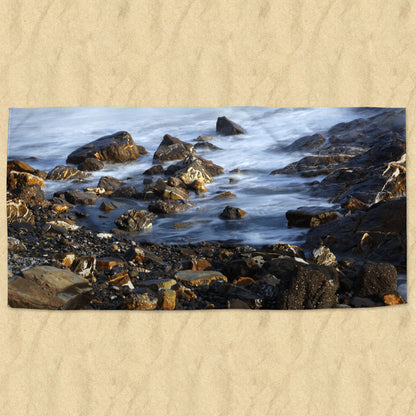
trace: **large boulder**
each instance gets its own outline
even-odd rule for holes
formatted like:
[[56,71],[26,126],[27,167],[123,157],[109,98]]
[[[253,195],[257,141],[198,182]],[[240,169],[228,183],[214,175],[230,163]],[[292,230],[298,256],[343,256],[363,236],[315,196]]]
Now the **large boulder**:
[[242,127],[236,123],[228,119],[228,118],[224,116],[222,117],[218,117],[216,124],[216,131],[221,134],[224,135],[230,135],[245,134],[246,130]]
[[121,131],[110,135],[102,137],[83,146],[77,149],[68,156],[66,162],[74,164],[79,164],[88,158],[95,158],[102,161],[117,162],[124,162],[138,159],[141,152],[129,133],[124,131]]
[[168,134],[166,134],[163,139],[156,151],[153,158],[155,160],[162,161],[160,162],[182,159],[191,154],[196,153],[193,145],[189,143],[184,142],[179,139]]
[[117,227],[123,230],[131,232],[135,232],[148,230],[152,228],[152,222],[157,216],[145,210],[139,210],[132,208],[127,211],[123,214],[115,219],[115,223]]
[[52,180],[65,180],[80,179],[92,176],[92,174],[84,172],[85,171],[78,170],[69,166],[57,165],[53,170],[48,173],[47,179]]
[[51,309],[79,309],[86,305],[90,299],[90,288],[87,280],[71,271],[48,266],[37,266],[23,271],[21,276],[15,276],[9,279],[8,288],[8,301],[10,306],[18,308]]

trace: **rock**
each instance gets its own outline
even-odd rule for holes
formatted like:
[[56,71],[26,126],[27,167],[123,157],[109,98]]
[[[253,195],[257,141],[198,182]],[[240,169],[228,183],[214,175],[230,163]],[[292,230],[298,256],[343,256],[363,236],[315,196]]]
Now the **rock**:
[[85,159],[91,158],[95,158],[102,161],[117,162],[125,162],[138,159],[141,152],[129,133],[122,131],[106,136],[102,137],[83,146],[77,149],[68,156],[66,163],[78,164],[82,163]]
[[164,200],[185,200],[189,199],[188,193],[185,189],[172,187],[168,185],[160,178],[159,178],[153,188],[155,192],[162,196],[163,201]]
[[229,191],[225,191],[227,192],[223,192],[213,197],[212,200],[227,199],[237,198],[235,197],[237,196]]
[[152,310],[156,309],[158,302],[158,297],[155,295],[147,293],[133,293],[126,297],[123,302],[121,306],[122,309],[137,310]]
[[61,220],[52,220],[47,222],[47,224],[49,224],[53,227],[51,228],[58,227],[62,228],[66,231],[75,231],[80,229],[82,227],[77,225],[74,222],[69,219],[63,219]]
[[227,206],[220,215],[219,217],[223,219],[229,220],[236,219],[240,219],[246,215],[248,213],[244,211],[244,210],[230,206]]
[[31,185],[27,185],[21,188],[17,188],[11,192],[12,197],[21,200],[26,203],[30,207],[38,206],[45,207],[50,206],[50,202],[46,200],[43,192],[38,184]]
[[94,205],[98,199],[97,195],[89,192],[85,192],[78,190],[69,190],[64,192],[64,194],[67,201],[72,204]]
[[260,268],[259,263],[255,260],[251,258],[245,258],[241,259],[236,259],[231,261],[226,264],[223,271],[227,278],[232,281],[237,280],[242,277],[255,277],[258,272],[259,272]]
[[[74,262],[76,257],[74,253],[59,253],[58,258],[59,263],[63,266],[67,268],[70,268],[73,263]],[[82,276],[85,277],[87,276]]]
[[119,207],[119,204],[116,203],[111,201],[103,201],[99,208],[101,210],[105,212],[108,212],[113,210]]
[[158,214],[168,214],[181,212],[190,209],[195,205],[193,203],[183,200],[170,201],[166,201],[158,200],[160,201],[155,201],[149,204],[148,211]]
[[240,299],[237,299],[235,298],[230,300],[230,309],[251,309],[247,302],[245,302]]
[[143,175],[147,175],[149,176],[163,174],[164,170],[162,165],[155,165],[143,172]]
[[354,296],[354,298],[353,296],[349,302],[349,305],[356,308],[365,307],[373,307],[377,305],[377,303],[371,299],[362,297]]
[[174,310],[176,306],[176,292],[173,290],[168,290],[160,290],[158,293],[158,299],[160,306],[161,309],[168,310]]
[[199,142],[194,145],[195,149],[199,149],[216,150],[223,150],[223,149],[211,143],[207,142]]
[[286,217],[288,221],[288,226],[303,227],[316,227],[319,225],[324,224],[342,217],[342,215],[328,207],[301,207],[296,210],[290,210],[286,212]]
[[185,188],[186,186],[183,181],[178,178],[174,177],[169,177],[167,183],[169,186],[176,187],[180,187]]
[[145,210],[138,210],[134,208],[131,208],[123,214],[115,219],[115,223],[117,227],[123,230],[131,232],[136,231],[143,231],[148,230],[152,228],[152,222],[157,217],[153,214]]
[[180,282],[186,285],[197,286],[204,285],[208,285],[215,281],[220,281],[227,282],[227,278],[221,273],[217,271],[203,271],[183,270],[185,271],[180,271],[175,274],[175,279]]
[[401,295],[397,292],[395,292],[395,293],[383,296],[383,300],[386,306],[387,305],[391,305],[406,304],[406,302],[402,295]]
[[192,264],[191,269],[195,271],[202,271],[209,270],[213,270],[212,264],[207,260],[205,259],[198,259],[196,260],[192,260]]
[[198,136],[195,140],[194,138],[194,142],[206,142],[212,140],[214,140],[214,137],[210,136]]
[[11,253],[25,252],[27,249],[24,243],[19,240],[19,239],[11,237],[8,237],[8,252]]
[[238,286],[244,287],[248,287],[254,284],[255,284],[255,280],[253,278],[249,277],[243,277],[240,277],[234,280],[233,283],[234,284]]
[[314,250],[313,251],[310,256],[311,261],[312,261],[317,264],[336,267],[337,265],[337,261],[335,256],[328,248],[324,246],[320,246],[320,247]]
[[7,200],[7,223],[10,224],[16,222],[25,222],[29,224],[34,225],[35,224],[35,220],[34,216],[32,212],[22,200],[16,199]]
[[188,185],[188,187],[196,192],[196,194],[202,194],[208,191],[203,180],[199,179],[196,179],[196,180]]
[[17,160],[11,160],[7,162],[7,174],[9,174],[11,170],[12,171],[21,172],[34,173],[35,169],[29,165],[25,162]]
[[355,282],[357,287],[356,290],[357,296],[366,297],[376,296],[382,299],[386,295],[397,292],[397,272],[394,266],[388,263],[376,263],[368,261],[363,265],[360,276]]
[[119,188],[124,184],[124,182],[116,178],[109,176],[102,176],[99,181],[97,187],[105,189],[107,191],[114,191]]
[[90,299],[90,290],[87,280],[68,270],[64,270],[49,266],[38,266],[22,271],[23,277],[15,277],[9,280],[8,290],[9,304],[11,307],[22,308],[47,309],[79,309],[86,305]]
[[97,270],[105,271],[109,271],[118,266],[123,266],[124,268],[124,263],[121,259],[110,257],[101,257],[96,259],[96,266]]
[[84,178],[92,176],[92,174],[87,173],[80,170],[78,170],[69,166],[57,165],[53,170],[48,173],[47,179],[52,180],[68,180]]
[[142,264],[146,261],[146,256],[145,251],[141,248],[137,246],[132,246],[126,253],[126,259],[133,262],[137,264]]
[[192,144],[184,142],[179,139],[174,137],[167,134],[164,137],[154,155],[153,160],[168,161],[182,159],[191,154],[195,153],[195,150]]
[[111,198],[136,198],[137,196],[137,192],[135,187],[133,186],[125,186],[117,189],[110,194]]
[[129,274],[127,270],[124,270],[116,274],[106,281],[111,285],[114,285],[119,287],[126,286],[133,290],[135,288],[134,287],[130,279],[130,278]]
[[245,129],[234,122],[228,119],[228,118],[224,116],[218,118],[216,124],[216,131],[221,134],[224,135],[230,135],[245,134],[246,130]]
[[72,207],[72,205],[71,204],[62,202],[63,203],[54,203],[51,207],[51,209],[55,212],[59,214],[62,213],[69,211],[70,207]]
[[387,178],[386,182],[381,190],[377,195],[374,202],[378,202],[382,200],[398,197],[406,196],[406,154],[404,154],[400,160],[395,162],[390,162],[385,170],[382,175],[382,176]]
[[139,281],[137,285],[139,287],[146,287],[151,289],[152,290],[157,291],[161,289],[167,290],[172,288],[173,286],[177,284],[176,280],[172,279],[153,279],[149,280]]
[[271,175],[278,174],[299,174],[304,177],[309,177],[321,175],[330,173],[336,166],[351,159],[354,156],[345,155],[323,156],[315,155],[313,156],[307,156],[296,162],[292,163],[281,169],[277,169],[271,172]]
[[342,208],[346,209],[352,212],[359,210],[365,211],[368,207],[368,205],[352,196],[349,196],[347,200],[342,204],[341,203]]
[[[271,253],[284,256],[295,257],[296,257],[304,259],[306,258],[302,248],[298,247],[298,246],[282,243],[276,243],[278,244],[269,245],[265,245],[262,250],[267,250],[273,252]],[[261,253],[263,257],[269,255],[270,257],[270,253]]]
[[10,171],[7,177],[7,190],[13,190],[17,188],[22,188],[28,185],[32,185],[36,184],[43,188],[44,184],[44,180],[28,172],[24,172]]
[[102,161],[95,158],[86,158],[83,162],[78,165],[78,169],[81,171],[98,171],[103,169],[104,168],[104,164]]
[[289,145],[284,148],[284,150],[289,151],[308,151],[315,150],[322,146],[326,139],[321,135],[319,134],[315,134],[311,136],[305,136],[296,140],[296,141]]
[[82,257],[77,257],[73,262],[71,266],[71,270],[75,273],[85,278],[91,276],[96,267],[96,257],[94,256],[80,256]]

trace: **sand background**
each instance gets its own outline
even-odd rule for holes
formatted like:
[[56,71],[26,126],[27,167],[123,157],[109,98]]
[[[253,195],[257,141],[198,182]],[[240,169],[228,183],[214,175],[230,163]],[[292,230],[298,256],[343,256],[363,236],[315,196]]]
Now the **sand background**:
[[[368,310],[281,311],[104,312],[59,312],[16,310],[7,307],[7,260],[5,204],[5,179],[0,184],[1,204],[0,363],[0,415],[401,415],[416,413],[416,331],[414,233],[415,221],[408,215],[409,245],[408,305]],[[100,106],[218,106],[251,105],[284,107],[297,106],[374,106],[407,107],[408,169],[413,172],[416,96],[416,10],[411,1],[177,1],[25,1],[3,0],[0,4],[0,110],[1,164],[5,175],[9,107]],[[414,209],[413,177],[409,175],[408,212]]]

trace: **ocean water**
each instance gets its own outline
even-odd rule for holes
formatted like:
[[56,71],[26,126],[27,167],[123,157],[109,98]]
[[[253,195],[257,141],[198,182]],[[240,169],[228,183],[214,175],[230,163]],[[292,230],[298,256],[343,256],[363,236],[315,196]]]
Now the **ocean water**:
[[[35,168],[50,171],[57,165],[64,165],[67,157],[73,150],[97,138],[122,130],[128,131],[138,145],[144,146],[150,154],[132,162],[120,164],[106,164],[104,170],[97,172],[83,184],[63,181],[46,181],[44,192],[50,198],[57,190],[80,189],[89,186],[96,186],[101,176],[110,175],[134,185],[139,191],[144,188],[142,172],[152,166],[152,158],[164,135],[170,134],[190,143],[200,135],[213,136],[210,142],[224,150],[196,150],[198,154],[225,168],[225,173],[214,178],[215,182],[207,185],[208,192],[202,196],[190,195],[196,207],[185,212],[157,218],[151,230],[131,235],[138,241],[181,243],[205,241],[226,241],[258,245],[281,242],[301,244],[304,240],[307,229],[288,228],[285,214],[287,210],[309,205],[328,205],[328,200],[321,198],[312,198],[306,193],[307,183],[321,178],[304,178],[282,175],[269,175],[272,170],[283,167],[301,158],[305,154],[284,152],[282,148],[303,136],[318,133],[323,134],[335,124],[374,114],[378,109],[334,108],[275,108],[253,107],[197,108],[71,108],[10,109],[8,158],[23,160]],[[108,232],[115,227],[114,219],[129,208],[146,209],[149,202],[131,199],[118,200],[122,206],[108,214],[98,210],[99,202],[93,207],[81,207],[91,215],[81,223],[92,230]],[[220,136],[215,131],[216,121],[218,116],[226,116],[246,129],[248,134],[233,136]],[[220,220],[219,215],[228,204],[245,210],[248,214],[242,220],[228,221]],[[238,196],[234,199],[215,201],[211,198],[223,191],[230,191]],[[242,174],[229,173],[236,168],[243,170]],[[230,178],[238,179],[236,184],[230,184]],[[176,223],[186,223],[185,227],[178,228]]]

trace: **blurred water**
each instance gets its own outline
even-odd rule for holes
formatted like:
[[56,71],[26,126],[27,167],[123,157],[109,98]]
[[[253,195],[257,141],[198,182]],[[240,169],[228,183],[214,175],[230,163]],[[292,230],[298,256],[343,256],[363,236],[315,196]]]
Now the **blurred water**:
[[[138,145],[144,146],[150,154],[136,161],[124,164],[106,164],[105,169],[97,173],[84,184],[76,184],[59,181],[46,181],[45,193],[49,196],[58,190],[96,186],[101,176],[110,175],[129,182],[141,190],[143,178],[142,172],[152,166],[152,156],[165,134],[170,134],[190,143],[200,135],[214,136],[212,142],[223,151],[197,151],[198,154],[225,168],[225,174],[215,178],[215,182],[207,185],[208,191],[205,196],[195,196],[191,198],[197,205],[191,210],[155,220],[152,230],[135,236],[136,240],[175,243],[228,240],[255,245],[280,242],[300,244],[306,230],[288,229],[285,212],[303,205],[327,205],[327,200],[309,197],[305,191],[305,184],[318,178],[306,179],[282,175],[269,175],[272,170],[283,167],[300,158],[303,154],[283,152],[280,148],[305,135],[323,133],[335,124],[360,117],[360,110],[348,108],[286,108],[240,107],[216,108],[68,108],[10,109],[8,157],[27,161],[34,168],[50,171],[57,165],[65,163],[67,155],[77,148],[102,136],[122,130],[128,131]],[[95,207],[81,207],[92,215],[83,224],[98,231],[109,231],[115,227],[114,218],[132,207],[147,209],[148,201],[122,200],[122,206],[101,218],[103,212],[98,210],[99,201]],[[226,137],[218,135],[215,130],[216,121],[218,116],[226,116],[246,129],[248,134]],[[249,212],[241,221],[222,221],[218,216],[228,204]],[[221,201],[211,201],[212,196],[224,191],[230,191],[237,195],[236,199]],[[243,170],[243,174],[231,174],[230,170],[237,168]],[[175,228],[174,223],[190,223],[184,228]],[[230,177],[239,180],[236,184],[229,184]],[[362,114],[368,115],[369,109],[362,109]]]

